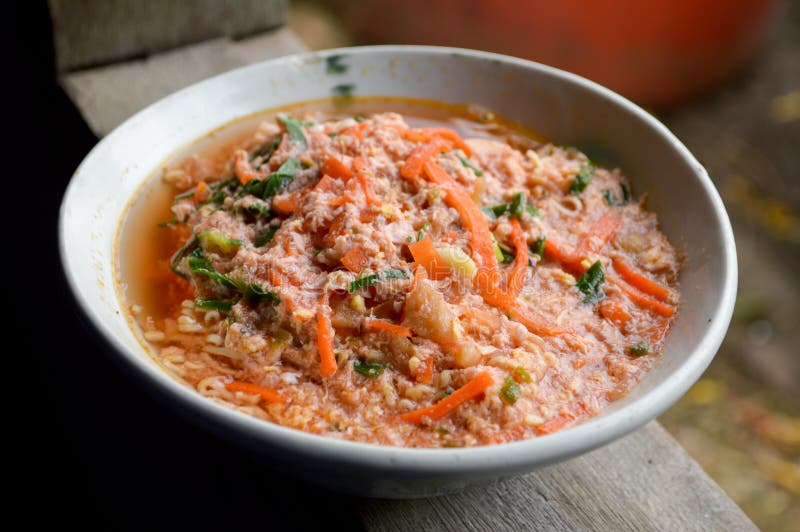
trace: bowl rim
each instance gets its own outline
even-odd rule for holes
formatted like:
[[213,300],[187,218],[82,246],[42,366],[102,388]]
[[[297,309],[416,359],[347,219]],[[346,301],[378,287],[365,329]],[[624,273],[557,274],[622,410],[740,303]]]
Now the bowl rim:
[[[405,476],[492,475],[521,470],[528,470],[591,450],[623,436],[651,421],[679,399],[700,376],[714,357],[725,335],[732,316],[738,277],[736,252],[732,228],[721,198],[703,167],[682,143],[658,120],[635,104],[607,88],[577,75],[531,61],[500,54],[460,48],[411,45],[382,45],[330,49],[293,54],[237,68],[193,84],[156,101],[129,118],[98,142],[76,169],[64,194],[59,213],[59,253],[65,278],[84,315],[116,353],[136,375],[167,395],[190,413],[210,420],[218,426],[233,430],[236,435],[297,454],[311,455],[316,459],[373,470],[401,472]],[[632,115],[667,140],[679,156],[689,164],[710,201],[710,205],[721,230],[723,290],[711,315],[712,320],[687,359],[667,377],[629,405],[556,433],[520,441],[466,448],[406,448],[341,440],[309,433],[268,422],[215,403],[182,384],[157,365],[138,356],[132,347],[122,342],[93,310],[93,305],[70,265],[70,253],[67,230],[69,206],[76,199],[75,184],[96,154],[110,144],[132,123],[150,118],[169,102],[189,92],[206,90],[232,74],[282,65],[290,66],[343,53],[350,56],[423,54],[435,56],[459,55],[474,59],[497,61],[537,71],[542,75],[582,87],[603,97]]]

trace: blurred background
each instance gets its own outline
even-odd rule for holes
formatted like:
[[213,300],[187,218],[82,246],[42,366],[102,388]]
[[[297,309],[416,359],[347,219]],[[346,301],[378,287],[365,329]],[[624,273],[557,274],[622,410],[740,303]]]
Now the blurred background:
[[765,0],[580,1],[545,2],[472,0],[404,0],[320,2],[294,0],[289,10],[289,25],[307,46],[315,49],[364,44],[405,43],[461,46],[520,56],[568,70],[610,87],[650,110],[682,140],[708,170],[722,196],[732,220],[737,243],[740,281],[735,315],[725,342],[707,372],[685,397],[659,419],[666,428],[763,530],[789,531],[800,530],[800,3]]
[[[735,317],[721,350],[701,380],[659,420],[753,520],[764,530],[787,531],[800,529],[800,2],[769,0],[572,0],[531,2],[524,0],[338,0],[332,1],[222,0],[218,2],[165,0],[160,6],[178,11],[195,4],[198,10],[171,31],[104,34],[83,15],[101,5],[113,28],[128,16],[152,17],[141,3],[123,0],[52,0],[32,3],[32,11],[14,18],[15,43],[28,52],[15,71],[37,101],[21,130],[28,139],[40,134],[40,124],[55,124],[69,133],[50,145],[44,158],[35,145],[13,162],[19,176],[29,171],[28,161],[37,160],[42,173],[54,175],[62,186],[42,191],[43,237],[51,239],[60,195],[71,173],[99,137],[130,113],[164,94],[147,93],[155,87],[164,93],[240,64],[299,50],[386,43],[451,45],[499,52],[532,59],[583,75],[631,98],[661,119],[707,167],[732,217],[741,273]],[[60,356],[49,359],[40,374],[58,400],[41,395],[70,435],[99,420],[127,434],[117,417],[121,405],[105,405],[104,396],[129,397],[124,415],[152,412],[138,405],[142,400],[107,361],[87,360],[80,349],[56,343],[76,325],[70,320],[58,324],[53,340]],[[110,460],[114,451],[90,443],[73,455]],[[60,315],[73,314],[70,295],[59,287]],[[285,20],[288,26],[277,36],[257,37],[259,32],[279,26]],[[186,54],[169,56],[170,50],[187,43],[199,43]],[[61,376],[75,373],[78,387],[67,389]],[[132,456],[128,475],[147,466]],[[100,415],[81,414],[84,404],[94,404]],[[153,443],[167,449],[176,444],[167,440]],[[166,57],[141,60],[164,50]],[[47,264],[58,264],[54,249]],[[160,421],[148,420],[157,434]],[[230,37],[230,41],[210,40],[221,35]],[[88,442],[72,441],[76,449]],[[165,63],[172,75],[163,77]]]

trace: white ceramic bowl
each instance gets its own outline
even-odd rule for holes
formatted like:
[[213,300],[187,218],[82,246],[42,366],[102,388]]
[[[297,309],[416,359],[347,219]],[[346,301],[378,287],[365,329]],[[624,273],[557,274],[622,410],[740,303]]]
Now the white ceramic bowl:
[[[380,46],[300,54],[241,68],[186,88],[142,110],[102,140],[77,169],[65,195],[60,214],[60,249],[66,277],[82,310],[110,346],[111,355],[120,358],[140,380],[143,393],[160,393],[181,411],[195,416],[211,429],[257,451],[276,466],[331,488],[371,496],[399,497],[422,496],[457,490],[479,481],[518,474],[580,454],[614,440],[652,420],[685,393],[711,361],[724,336],[732,314],[737,282],[735,244],[726,211],[707,173],[685,147],[655,118],[625,99],[585,79],[532,62],[477,51],[419,46]],[[355,95],[385,95],[479,104],[526,125],[558,143],[608,153],[631,178],[637,191],[649,193],[649,207],[658,214],[662,229],[686,258],[680,278],[683,299],[680,315],[668,341],[663,359],[628,396],[612,405],[598,417],[561,432],[520,442],[466,449],[404,449],[333,440],[274,425],[220,406],[173,380],[148,357],[129,327],[115,290],[114,241],[121,214],[143,180],[177,148],[238,117],[285,104],[330,96],[336,85],[353,84]],[[326,74],[326,57],[339,54],[348,69],[344,74]]]

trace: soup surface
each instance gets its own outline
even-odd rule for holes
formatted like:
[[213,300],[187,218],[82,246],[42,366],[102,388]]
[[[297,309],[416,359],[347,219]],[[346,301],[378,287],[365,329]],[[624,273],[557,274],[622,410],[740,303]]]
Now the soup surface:
[[577,149],[554,145],[533,137],[481,109],[406,102],[355,102],[346,115],[331,104],[296,108],[218,130],[172,161],[138,195],[122,225],[119,256],[123,298],[154,357],[168,372],[209,399],[268,421],[333,438],[409,447],[459,447],[514,441],[551,433],[597,414],[604,406],[625,395],[658,360],[679,304],[677,255],[621,171],[597,167]]

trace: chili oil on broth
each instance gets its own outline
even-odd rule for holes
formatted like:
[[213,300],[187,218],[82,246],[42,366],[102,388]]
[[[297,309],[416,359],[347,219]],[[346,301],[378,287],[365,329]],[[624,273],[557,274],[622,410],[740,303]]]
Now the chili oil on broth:
[[[422,394],[413,401],[416,384],[403,383],[405,396],[395,392],[394,404],[379,412],[386,387],[406,378],[399,373],[390,380],[363,378],[370,368],[355,371],[352,381],[362,390],[342,390],[290,360],[278,359],[269,371],[281,375],[280,383],[294,386],[291,398],[285,404],[275,405],[254,394],[228,391],[221,383],[237,375],[237,359],[228,364],[231,351],[217,344],[222,337],[214,331],[223,315],[197,311],[191,301],[195,296],[189,284],[168,269],[169,258],[189,235],[178,227],[157,227],[171,218],[170,205],[177,190],[162,181],[160,173],[146,182],[121,223],[119,263],[121,298],[132,311],[135,328],[143,332],[150,354],[167,370],[208,397],[257,417],[326,436],[385,444],[435,447],[485,444],[520,439],[558,429],[597,413],[604,405],[624,395],[658,359],[653,355],[630,360],[624,352],[630,345],[602,355],[585,356],[581,367],[575,356],[562,356],[553,349],[578,352],[586,348],[579,335],[592,334],[602,342],[620,341],[607,325],[594,332],[581,327],[575,339],[521,343],[502,357],[493,358],[487,368],[496,374],[491,392],[494,401],[487,401],[488,390],[468,419],[453,415],[419,427],[396,422],[396,415],[408,409],[428,406],[470,379],[446,368],[437,375],[435,396]],[[250,137],[262,121],[272,121],[280,111],[298,116],[310,111],[332,119],[391,111],[401,113],[411,127],[443,126],[453,128],[465,137],[479,137],[505,141],[522,151],[540,146],[542,141],[508,122],[464,106],[391,99],[356,99],[344,108],[340,102],[317,102],[264,112],[224,126],[171,157],[165,168],[195,153],[211,162],[211,175],[223,171],[232,152]],[[574,283],[557,263],[545,260],[534,267],[533,276],[538,276],[536,290],[563,289],[564,283]],[[567,196],[564,205],[539,205],[544,217],[551,217],[561,226],[576,226],[577,235],[587,229],[587,221],[570,213],[576,201]],[[602,390],[587,400],[577,415],[560,412],[567,396],[580,396],[582,387]],[[508,414],[505,401],[527,386],[538,389],[534,398],[520,395],[526,406],[523,413]],[[620,236],[629,248],[636,250],[647,236],[634,229]],[[573,303],[554,300],[545,293],[541,303],[551,307]],[[159,336],[165,320],[172,320],[165,335],[176,340],[165,343]],[[570,246],[579,245],[575,234],[567,232],[563,243]],[[650,349],[660,353],[664,336],[655,341]],[[591,371],[604,375],[602,383],[593,382]],[[358,336],[357,330],[336,330],[337,334]],[[448,373],[456,375],[449,386],[441,382]],[[194,324],[206,329],[200,334],[190,332]],[[187,357],[192,350],[202,350],[202,357]],[[654,219],[641,220],[655,232]],[[321,403],[338,394],[338,404]],[[383,339],[373,346],[380,349],[388,345]],[[503,334],[510,335],[508,322],[504,321]],[[391,364],[383,371],[386,375],[396,370]],[[529,365],[524,359],[526,355],[537,359]],[[187,373],[187,365],[202,366]],[[556,397],[555,409],[546,404]],[[676,279],[670,280],[670,288],[676,288]],[[633,321],[649,319],[635,315]],[[531,299],[530,290],[521,297]],[[463,234],[457,241],[464,247]]]

